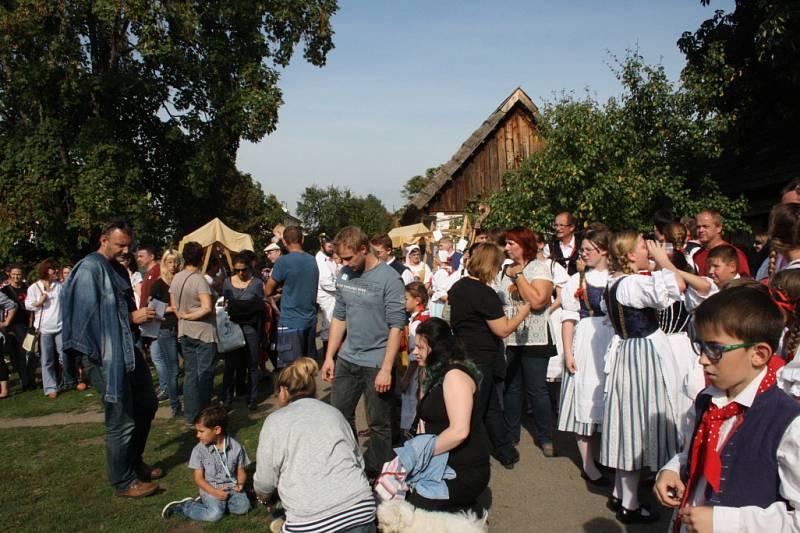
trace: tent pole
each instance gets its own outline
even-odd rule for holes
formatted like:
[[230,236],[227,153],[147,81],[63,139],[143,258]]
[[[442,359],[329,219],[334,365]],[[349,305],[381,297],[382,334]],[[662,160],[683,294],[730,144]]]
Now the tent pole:
[[229,269],[232,273],[233,269],[233,262],[230,253],[229,249],[226,247],[224,247],[224,253],[227,259],[229,265]]
[[207,247],[204,256],[202,271],[205,274],[208,266],[212,249],[214,245],[213,243]]

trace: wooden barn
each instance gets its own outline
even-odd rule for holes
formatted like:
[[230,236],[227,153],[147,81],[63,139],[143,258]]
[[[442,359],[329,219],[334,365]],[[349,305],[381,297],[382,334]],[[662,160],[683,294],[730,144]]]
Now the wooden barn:
[[459,214],[465,212],[468,201],[480,197],[486,198],[501,185],[502,176],[509,170],[516,170],[525,159],[542,147],[544,142],[539,135],[537,125],[540,119],[538,110],[529,97],[521,88],[516,88],[464,143],[446,164],[442,166],[429,184],[411,201],[402,219],[403,224],[415,223],[440,212],[447,214]]

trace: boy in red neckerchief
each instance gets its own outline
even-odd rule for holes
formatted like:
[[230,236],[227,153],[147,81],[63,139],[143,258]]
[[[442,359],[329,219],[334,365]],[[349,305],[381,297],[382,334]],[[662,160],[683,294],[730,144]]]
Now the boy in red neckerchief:
[[696,310],[694,320],[696,335],[694,343],[710,385],[695,400],[695,431],[688,449],[674,457],[659,473],[654,490],[660,502],[665,506],[678,509],[672,531],[696,533],[739,531],[756,532],[800,531],[800,516],[795,510],[800,503],[800,406],[775,385],[777,369],[783,361],[773,355],[783,331],[784,316],[764,286],[743,285],[732,287],[710,297]]

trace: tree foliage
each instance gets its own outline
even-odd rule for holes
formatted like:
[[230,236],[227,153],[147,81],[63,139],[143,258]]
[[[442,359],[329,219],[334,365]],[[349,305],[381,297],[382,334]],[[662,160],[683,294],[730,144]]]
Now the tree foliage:
[[415,175],[406,182],[401,192],[406,202],[411,202],[415,196],[425,188],[433,179],[438,171],[441,167],[441,165],[426,169],[425,175]]
[[333,46],[330,20],[337,7],[336,0],[258,1],[175,0],[168,2],[123,2],[116,0],[17,0],[0,6],[0,146],[0,260],[20,259],[27,255],[74,256],[85,251],[88,235],[99,221],[113,215],[125,215],[133,221],[142,240],[163,243],[217,215],[229,222],[239,220],[239,229],[274,212],[275,200],[265,196],[253,179],[235,170],[235,159],[241,138],[256,142],[275,129],[282,100],[278,69],[289,64],[296,47],[302,46],[304,59],[321,67]]
[[[800,107],[796,104],[800,91],[800,3],[792,0],[737,0],[733,11],[728,14],[719,9],[694,32],[685,32],[678,41],[679,48],[685,54],[687,63],[682,73],[682,84],[697,98],[698,106],[703,112],[715,114],[724,128],[723,145],[729,150],[736,153],[750,150],[763,139],[772,144],[783,143],[794,151],[797,146],[784,133],[794,131],[800,118]],[[710,0],[701,0],[705,6]]]
[[543,107],[540,133],[548,144],[524,163],[519,171],[506,174],[501,190],[487,199],[492,210],[486,225],[505,226],[523,224],[539,229],[549,229],[554,214],[563,210],[570,210],[584,223],[602,221],[615,230],[635,228],[647,231],[650,227],[649,217],[655,208],[671,203],[676,216],[694,214],[701,206],[717,208],[726,218],[726,228],[743,229],[742,215],[747,205],[743,199],[731,200],[721,195],[715,183],[697,173],[703,162],[720,152],[716,133],[719,127],[713,116],[698,113],[697,104],[690,93],[675,89],[668,80],[663,67],[646,65],[638,54],[632,53],[616,67],[615,72],[623,87],[623,95],[601,104],[588,95],[583,98],[566,95]]
[[391,226],[392,218],[380,200],[372,194],[362,197],[354,196],[349,189],[330,186],[326,189],[312,186],[306,188],[297,204],[297,214],[303,222],[304,229],[311,235],[317,235],[322,232],[332,237],[342,228],[350,225],[359,227],[370,236],[388,231]]

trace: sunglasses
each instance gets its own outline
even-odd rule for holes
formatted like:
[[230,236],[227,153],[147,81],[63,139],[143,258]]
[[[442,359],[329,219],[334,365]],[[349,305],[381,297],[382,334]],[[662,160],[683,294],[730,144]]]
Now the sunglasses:
[[712,363],[716,363],[720,361],[726,352],[741,348],[748,348],[754,346],[759,343],[752,342],[748,343],[742,343],[725,345],[711,342],[705,342],[697,340],[692,340],[692,345],[693,349],[698,356],[705,355]]
[[239,269],[235,268],[233,270],[234,273],[243,273],[248,271],[248,269],[246,268]]

